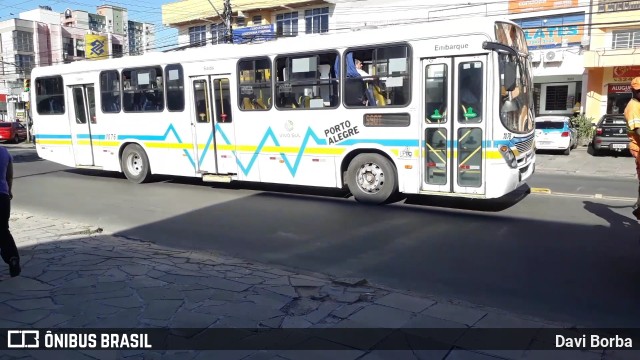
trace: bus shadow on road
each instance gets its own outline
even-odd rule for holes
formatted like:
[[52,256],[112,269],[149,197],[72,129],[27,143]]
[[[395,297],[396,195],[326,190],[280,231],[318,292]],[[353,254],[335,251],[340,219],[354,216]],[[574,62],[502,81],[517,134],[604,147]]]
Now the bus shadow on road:
[[459,209],[488,212],[498,212],[503,211],[517,204],[526,198],[530,193],[530,187],[525,184],[514,191],[499,198],[493,199],[477,199],[443,196],[421,195],[410,195],[406,197],[405,204]]

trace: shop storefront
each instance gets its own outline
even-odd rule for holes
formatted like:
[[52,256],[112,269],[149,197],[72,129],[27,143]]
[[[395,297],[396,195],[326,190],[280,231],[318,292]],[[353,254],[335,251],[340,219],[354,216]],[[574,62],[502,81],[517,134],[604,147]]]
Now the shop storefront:
[[[531,51],[533,67],[534,95],[535,115],[573,115],[582,111],[584,88],[586,84],[584,61],[580,50],[581,40],[585,18],[584,12],[561,14],[515,19],[513,20],[523,27],[529,50]],[[576,6],[578,1],[573,1]]]
[[629,83],[625,84],[609,84],[607,88],[607,103],[606,114],[622,114],[627,104],[632,98],[631,89]]

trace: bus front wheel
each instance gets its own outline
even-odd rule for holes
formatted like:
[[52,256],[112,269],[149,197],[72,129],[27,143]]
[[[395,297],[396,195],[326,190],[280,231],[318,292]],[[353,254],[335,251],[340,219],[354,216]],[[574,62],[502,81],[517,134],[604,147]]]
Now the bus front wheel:
[[395,166],[385,157],[379,154],[366,153],[358,155],[351,161],[347,170],[347,184],[350,191],[358,202],[373,204],[382,204],[389,200],[398,191],[397,176]]
[[146,182],[150,177],[151,173],[148,158],[145,151],[140,145],[134,144],[130,144],[123,151],[121,159],[121,167],[126,177],[131,181],[138,184]]

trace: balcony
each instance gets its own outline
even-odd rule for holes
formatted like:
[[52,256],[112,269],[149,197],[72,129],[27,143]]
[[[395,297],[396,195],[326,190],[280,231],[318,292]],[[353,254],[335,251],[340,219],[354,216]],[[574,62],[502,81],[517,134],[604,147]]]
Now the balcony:
[[584,67],[588,68],[601,67],[627,66],[640,64],[640,48],[630,48],[626,49],[607,49],[593,50],[584,52]]
[[619,0],[600,0],[598,4],[598,12],[602,13],[603,12],[613,12],[635,10],[640,10],[640,0],[621,1]]

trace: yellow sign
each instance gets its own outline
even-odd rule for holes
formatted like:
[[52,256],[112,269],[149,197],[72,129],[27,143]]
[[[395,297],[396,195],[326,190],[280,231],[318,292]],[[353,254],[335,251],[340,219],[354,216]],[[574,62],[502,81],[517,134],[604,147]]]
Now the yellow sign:
[[88,33],[85,37],[85,57],[88,59],[93,59],[97,60],[109,58],[109,50],[108,41],[106,36],[98,35],[89,35]]

